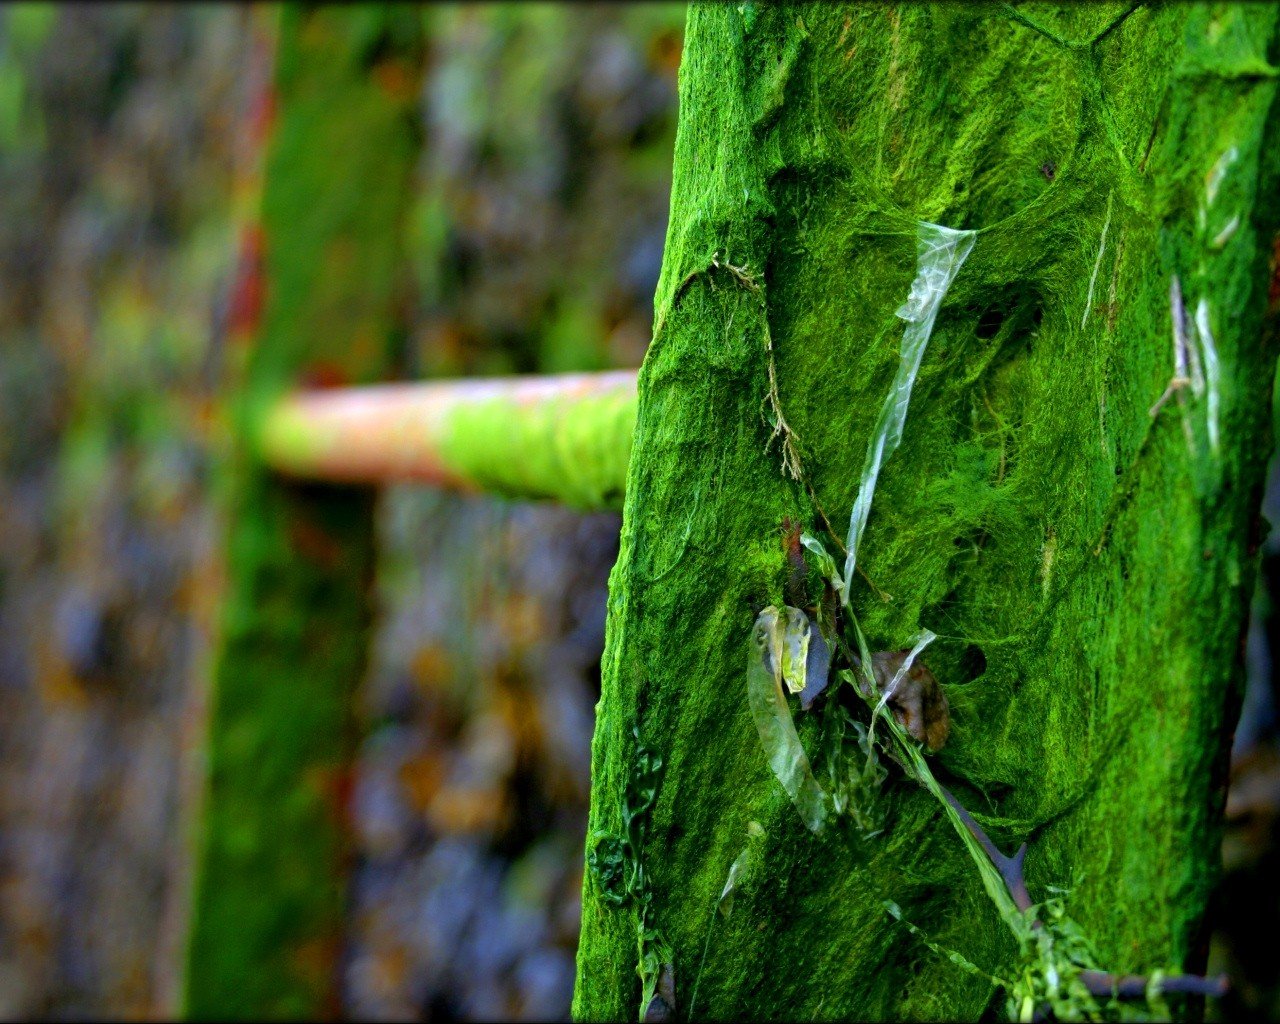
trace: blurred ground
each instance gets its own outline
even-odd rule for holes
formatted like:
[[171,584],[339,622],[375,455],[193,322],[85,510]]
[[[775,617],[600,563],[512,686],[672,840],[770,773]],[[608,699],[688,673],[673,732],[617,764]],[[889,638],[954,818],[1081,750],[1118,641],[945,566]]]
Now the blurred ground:
[[[216,522],[206,489],[211,403],[222,373],[221,340],[233,257],[232,186],[248,92],[249,11],[241,7],[20,5],[0,8],[0,1019],[155,1015],[171,996],[184,863],[180,824],[184,755],[200,717],[206,631],[216,578]],[[617,517],[394,488],[381,501],[380,630],[359,710],[366,727],[352,803],[359,842],[341,984],[347,1014],[365,1019],[547,1019],[567,1016],[576,940],[590,741],[609,568],[617,551]],[[683,11],[679,4],[481,4],[424,8],[432,45],[422,92],[426,145],[411,248],[419,287],[414,333],[401,356],[407,377],[635,366],[645,351],[665,228]],[[1236,747],[1211,963],[1230,970],[1237,988],[1216,1014],[1229,1019],[1280,1017],[1279,971],[1270,937],[1280,920],[1280,756],[1273,677],[1280,634],[1280,538],[1268,539],[1248,649],[1249,689]],[[1280,476],[1273,472],[1267,515],[1280,523]]]
[[385,618],[365,699],[371,728],[362,750],[355,799],[362,856],[356,875],[344,987],[347,1010],[356,1019],[565,1019],[572,990],[589,777],[589,751],[602,647],[607,573],[617,551],[618,518],[399,490],[386,495],[383,526],[388,549],[380,576]]

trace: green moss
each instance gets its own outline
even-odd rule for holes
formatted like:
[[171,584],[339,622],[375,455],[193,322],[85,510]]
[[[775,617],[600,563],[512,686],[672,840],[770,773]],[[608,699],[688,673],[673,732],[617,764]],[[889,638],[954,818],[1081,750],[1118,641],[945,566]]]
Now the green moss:
[[513,497],[552,498],[582,509],[620,508],[636,412],[635,392],[623,389],[606,394],[566,400],[555,408],[546,403],[530,408],[502,399],[461,406],[450,415],[443,431],[441,453],[446,464],[462,477],[474,481],[484,491]]
[[366,491],[290,485],[273,477],[253,455],[252,432],[264,404],[301,378],[318,376],[364,383],[389,371],[402,229],[418,141],[414,101],[421,47],[419,18],[409,8],[289,8],[282,10],[277,63],[278,110],[267,157],[262,216],[266,250],[267,305],[260,335],[253,340],[231,409],[238,441],[217,482],[226,521],[226,578],[210,701],[207,796],[198,838],[198,868],[185,976],[185,1015],[202,1019],[306,1019],[334,1013],[335,967],[344,902],[345,796],[352,743],[351,694],[363,671],[369,633],[373,495]]
[[[633,727],[653,738],[667,765],[646,853],[655,921],[674,948],[677,993],[694,977],[706,923],[748,820],[764,824],[760,883],[718,928],[699,987],[698,1010],[713,1018],[977,1018],[993,999],[993,987],[923,945],[884,912],[887,898],[937,942],[996,974],[1016,953],[957,838],[929,796],[901,783],[887,787],[888,832],[864,849],[833,831],[809,834],[769,771],[747,709],[743,661],[756,611],[780,600],[786,568],[778,534],[785,515],[820,524],[807,488],[783,478],[764,412],[768,385],[765,338],[772,337],[780,399],[816,502],[842,534],[876,415],[897,365],[901,305],[915,273],[915,222],[924,219],[980,233],[942,308],[916,385],[902,445],[883,468],[853,586],[854,604],[874,649],[903,647],[921,626],[940,634],[925,659],[948,691],[954,730],[935,768],[1007,846],[1028,838],[1031,894],[1072,885],[1068,907],[1111,969],[1130,972],[1192,962],[1213,874],[1228,728],[1238,700],[1238,662],[1276,351],[1266,298],[1267,260],[1275,225],[1275,9],[1249,6],[844,5],[695,5],[688,18],[670,231],[656,303],[660,327],[643,369],[619,560],[612,576],[603,692],[593,749],[593,830],[614,831]],[[631,922],[586,886],[575,1015],[623,1020],[638,1004]],[[1193,308],[1207,298],[1221,367],[1219,451],[1208,443],[1207,395],[1186,393],[1149,415],[1173,373],[1169,284],[1176,273]],[[1231,146],[1238,151],[1203,218],[1207,176]],[[764,300],[712,263],[718,253],[762,282]],[[1235,215],[1240,225],[1218,248],[1213,242]]]

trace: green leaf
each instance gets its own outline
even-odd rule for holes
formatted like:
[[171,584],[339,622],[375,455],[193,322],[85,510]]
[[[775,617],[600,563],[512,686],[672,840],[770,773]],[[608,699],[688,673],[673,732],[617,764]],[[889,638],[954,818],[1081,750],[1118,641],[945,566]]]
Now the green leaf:
[[747,685],[750,710],[771,769],[791,799],[806,826],[815,833],[823,830],[830,800],[814,778],[808,758],[801,744],[781,685],[785,628],[779,609],[770,605],[760,613],[753,628],[748,658]]
[[844,592],[844,583],[834,559],[819,540],[811,535],[806,533],[801,535],[801,542],[805,549],[814,555],[818,571],[823,578],[829,581],[834,589],[838,592]]
[[808,617],[802,610],[789,606],[784,606],[783,623],[784,624],[780,658],[782,679],[790,693],[800,693],[805,688],[811,626]]

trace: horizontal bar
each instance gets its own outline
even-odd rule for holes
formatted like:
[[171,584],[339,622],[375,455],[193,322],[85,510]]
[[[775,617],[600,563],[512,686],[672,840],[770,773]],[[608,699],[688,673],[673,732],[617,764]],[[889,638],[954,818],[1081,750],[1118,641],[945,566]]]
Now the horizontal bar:
[[281,473],[307,480],[374,485],[407,480],[515,498],[547,498],[585,509],[621,508],[636,412],[636,371],[607,372],[442,381],[303,391],[282,398],[265,413],[258,438],[259,452],[266,463]]

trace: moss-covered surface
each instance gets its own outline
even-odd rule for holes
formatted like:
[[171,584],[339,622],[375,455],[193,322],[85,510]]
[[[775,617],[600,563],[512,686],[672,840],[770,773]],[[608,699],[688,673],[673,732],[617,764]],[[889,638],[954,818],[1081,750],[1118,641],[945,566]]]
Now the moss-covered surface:
[[[905,647],[921,626],[940,634],[924,658],[948,691],[953,735],[934,767],[1007,848],[1027,838],[1031,895],[1067,885],[1070,911],[1117,972],[1197,964],[1201,915],[1213,881],[1225,751],[1238,700],[1240,643],[1256,545],[1258,488],[1267,453],[1275,339],[1268,318],[1268,259],[1276,226],[1275,7],[1239,5],[743,5],[693,6],[686,35],[671,221],[656,304],[658,329],[643,369],[619,560],[612,578],[602,698],[593,750],[592,837],[617,831],[638,734],[666,763],[643,856],[653,898],[650,920],[673,947],[677,1013],[692,989],[718,896],[754,820],[765,828],[758,870],[713,932],[698,989],[697,1015],[715,1018],[975,1018],[994,1001],[993,987],[930,950],[884,912],[887,897],[937,942],[991,971],[1005,966],[1013,947],[957,838],[928,794],[891,783],[887,833],[861,849],[838,829],[810,834],[770,772],[749,714],[744,680],[751,625],[762,605],[780,603],[787,569],[779,533],[785,516],[821,525],[805,486],[783,477],[768,415],[767,339],[773,340],[780,405],[797,438],[805,479],[839,534],[847,522],[872,425],[895,370],[903,323],[894,316],[915,277],[917,219],[980,232],[942,307],[913,395],[901,448],[885,464],[862,546],[852,600],[874,649]],[[641,1008],[633,910],[611,908],[588,875],[574,1012],[581,1019],[634,1019]],[[1221,368],[1216,390],[1182,390],[1150,415],[1174,372],[1170,288],[1176,274],[1191,318],[1203,297]]]
[[290,397],[272,407],[257,432],[262,456],[274,468],[304,479],[388,482],[413,479],[516,499],[552,499],[584,510],[621,509],[636,412],[635,372],[532,378],[535,391],[520,390],[529,377],[506,381],[468,380],[416,389],[351,389],[340,392],[335,403],[324,393]]
[[488,493],[517,498],[551,498],[584,510],[620,509],[636,414],[635,391],[623,389],[580,397],[553,404],[544,402],[525,405],[501,399],[458,407],[450,417],[443,431],[442,455],[453,472]]
[[415,113],[422,47],[420,18],[410,7],[289,7],[281,12],[275,77],[276,103],[266,159],[261,218],[265,296],[262,323],[239,353],[238,392],[229,410],[237,442],[219,482],[227,517],[225,593],[211,697],[206,794],[185,983],[185,1012],[189,1017],[231,1019],[313,1018],[335,1012],[336,957],[344,900],[344,798],[351,745],[351,695],[364,667],[370,616],[372,493],[281,483],[252,455],[251,433],[264,404],[298,381],[365,382],[387,375],[400,293],[401,236],[419,137]]

